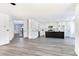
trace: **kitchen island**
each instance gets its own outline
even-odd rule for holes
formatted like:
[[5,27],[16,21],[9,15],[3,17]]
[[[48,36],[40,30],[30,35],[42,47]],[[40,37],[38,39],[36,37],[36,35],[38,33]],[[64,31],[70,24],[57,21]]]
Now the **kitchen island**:
[[46,31],[45,33],[45,37],[48,38],[63,38],[64,40],[64,32],[56,31],[58,32],[52,31]]

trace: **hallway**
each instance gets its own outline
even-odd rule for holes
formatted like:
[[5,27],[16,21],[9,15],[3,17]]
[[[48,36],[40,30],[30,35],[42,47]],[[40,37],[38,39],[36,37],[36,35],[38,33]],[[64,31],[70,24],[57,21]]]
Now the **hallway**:
[[75,39],[70,40],[72,39],[67,39],[71,41],[66,42],[68,41],[65,41],[65,39],[61,39],[51,38],[46,38],[42,37],[40,38],[35,39],[27,40],[29,39],[16,38],[11,41],[10,44],[5,45],[1,46],[0,47],[0,55],[5,56],[76,56],[74,49],[75,49],[74,44],[75,43],[70,43]]

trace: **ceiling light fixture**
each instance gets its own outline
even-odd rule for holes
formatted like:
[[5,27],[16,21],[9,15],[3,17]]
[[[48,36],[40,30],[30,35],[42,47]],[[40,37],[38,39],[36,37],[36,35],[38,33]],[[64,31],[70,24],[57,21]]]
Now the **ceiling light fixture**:
[[17,4],[13,3],[10,3],[10,4],[15,6]]

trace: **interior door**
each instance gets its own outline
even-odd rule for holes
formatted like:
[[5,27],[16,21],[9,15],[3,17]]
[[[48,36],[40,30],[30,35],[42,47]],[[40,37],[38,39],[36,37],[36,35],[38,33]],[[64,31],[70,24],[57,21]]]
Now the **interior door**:
[[9,17],[8,16],[4,14],[0,14],[0,45],[6,44],[9,43]]

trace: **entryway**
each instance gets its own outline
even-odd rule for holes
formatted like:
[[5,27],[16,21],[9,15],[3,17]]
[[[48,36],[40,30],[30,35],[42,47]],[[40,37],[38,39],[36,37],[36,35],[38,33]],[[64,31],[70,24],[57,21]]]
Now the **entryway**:
[[16,20],[14,22],[14,29],[15,37],[18,38],[23,38],[24,36],[24,21],[18,20],[20,21]]

